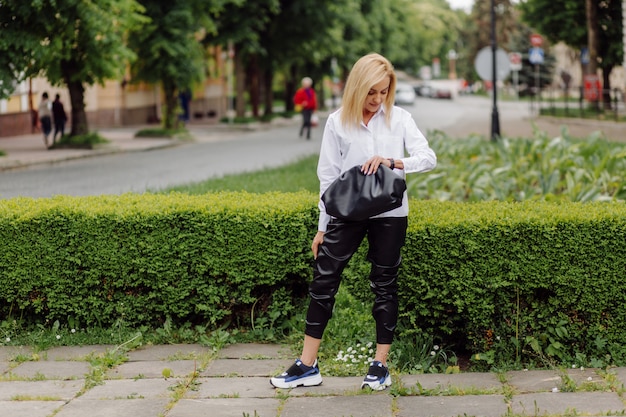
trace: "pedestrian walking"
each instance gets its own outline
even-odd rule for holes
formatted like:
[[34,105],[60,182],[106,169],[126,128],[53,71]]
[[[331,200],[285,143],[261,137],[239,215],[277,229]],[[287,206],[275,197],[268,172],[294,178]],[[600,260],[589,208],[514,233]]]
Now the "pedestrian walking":
[[51,132],[52,128],[52,114],[49,99],[48,93],[44,92],[42,95],[42,99],[39,105],[38,110],[38,114],[43,134],[43,138],[46,148],[48,148],[48,137]]
[[65,124],[67,120],[67,116],[62,103],[60,100],[60,95],[56,93],[55,98],[52,104],[52,111],[54,123],[53,146],[55,143],[57,134],[60,133],[60,138],[64,137],[64,132]]
[[[322,381],[317,358],[323,334],[332,313],[335,296],[339,288],[342,271],[367,235],[369,246],[368,259],[372,264],[369,279],[374,298],[372,313],[375,320],[376,347],[375,356],[360,387],[381,391],[392,384],[387,364],[398,316],[397,276],[401,263],[400,251],[405,242],[409,206],[405,190],[400,206],[364,220],[344,220],[328,215],[324,201],[320,199],[318,229],[311,246],[314,258],[313,279],[309,287],[310,299],[306,317],[304,343],[300,357],[283,373],[270,379],[270,383],[276,388],[290,388],[319,385]],[[382,164],[391,169],[391,174],[405,178],[407,173],[424,172],[434,169],[437,161],[435,154],[409,112],[394,105],[396,77],[392,64],[380,54],[370,54],[360,58],[353,66],[346,83],[341,107],[329,115],[323,135],[317,170],[321,196],[341,174],[358,165],[364,175],[374,175]]]
[[299,136],[302,137],[306,128],[306,139],[310,139],[310,136],[312,124],[312,118],[314,113],[317,108],[317,99],[315,91],[312,87],[312,79],[308,77],[304,77],[301,81],[301,87],[296,92],[293,99],[295,105],[296,111],[300,111],[302,115],[302,124],[300,129]]

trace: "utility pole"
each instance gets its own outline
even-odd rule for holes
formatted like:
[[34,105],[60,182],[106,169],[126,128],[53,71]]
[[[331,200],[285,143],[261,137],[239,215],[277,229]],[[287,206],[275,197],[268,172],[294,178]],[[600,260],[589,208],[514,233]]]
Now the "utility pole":
[[492,60],[492,93],[493,101],[491,131],[491,141],[497,141],[500,135],[500,127],[498,110],[497,105],[497,58],[496,60],[497,53],[496,30],[496,23],[495,0],[491,0],[491,38]]

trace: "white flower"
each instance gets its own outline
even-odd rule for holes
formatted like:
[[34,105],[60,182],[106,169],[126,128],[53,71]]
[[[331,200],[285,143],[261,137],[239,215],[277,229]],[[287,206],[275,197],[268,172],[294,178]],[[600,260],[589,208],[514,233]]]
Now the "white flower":
[[587,379],[587,381],[592,381],[592,377],[590,375]]
[[581,371],[584,371],[584,367],[582,365],[580,368]]
[[373,344],[371,341],[367,343],[366,346],[367,348],[371,348]]
[[439,346],[438,345],[434,345],[433,348],[435,351],[438,350],[439,350]]
[[559,392],[559,391],[558,387],[554,387],[553,389],[552,387],[552,392],[555,393]]
[[352,352],[353,348],[352,347],[348,347],[347,352]]
[[496,336],[496,340],[500,341],[501,339],[501,337],[500,336]]
[[435,351],[431,351],[430,354],[431,356],[435,356],[436,354],[436,352]]
[[5,339],[7,343],[11,341],[10,337],[6,337],[6,339]]
[[362,351],[366,351],[366,347],[361,347],[360,350]]
[[61,339],[61,336],[60,335],[56,335],[56,339],[59,340]]
[[576,369],[577,367],[574,363],[572,366],[572,369]]
[[358,348],[362,345],[359,343],[355,346]]
[[71,333],[75,333],[77,331],[75,329],[71,329]]

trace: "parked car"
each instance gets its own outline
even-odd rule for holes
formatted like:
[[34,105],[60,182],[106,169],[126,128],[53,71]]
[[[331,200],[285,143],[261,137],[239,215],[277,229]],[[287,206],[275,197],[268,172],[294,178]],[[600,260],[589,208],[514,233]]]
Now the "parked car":
[[409,105],[414,104],[416,96],[414,89],[411,85],[404,83],[397,83],[396,87],[395,98],[395,103],[400,104]]
[[431,97],[435,98],[448,99],[452,99],[452,93],[450,89],[441,87],[437,87],[433,92],[431,96]]
[[424,97],[430,97],[432,93],[433,89],[430,85],[425,83],[417,84],[414,88],[415,93],[419,96]]

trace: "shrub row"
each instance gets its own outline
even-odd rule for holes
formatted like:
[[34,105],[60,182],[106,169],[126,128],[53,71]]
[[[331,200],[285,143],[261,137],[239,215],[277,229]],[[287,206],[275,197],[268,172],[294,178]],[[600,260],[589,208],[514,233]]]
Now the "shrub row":
[[[252,310],[267,308],[276,289],[296,300],[303,299],[311,272],[310,242],[317,225],[317,196],[309,192],[260,194],[226,193],[191,196],[185,194],[104,196],[80,198],[12,199],[0,203],[0,319],[21,318],[34,323],[70,319],[84,326],[107,326],[122,320],[131,325],[163,323],[168,317],[177,323],[188,322],[247,324]],[[511,355],[528,345],[537,352],[557,357],[575,352],[588,352],[626,339],[626,205],[617,203],[585,203],[503,202],[459,203],[413,200],[401,277],[401,318],[404,329],[418,329],[477,351]],[[344,282],[359,299],[370,301],[365,242],[344,273]]]

